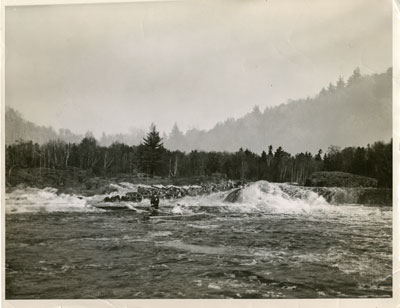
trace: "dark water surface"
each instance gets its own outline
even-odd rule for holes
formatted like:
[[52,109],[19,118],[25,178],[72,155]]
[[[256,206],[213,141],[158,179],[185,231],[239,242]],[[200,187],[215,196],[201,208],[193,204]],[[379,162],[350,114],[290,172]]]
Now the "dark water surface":
[[323,206],[315,210],[289,211],[256,211],[247,205],[248,211],[233,211],[227,206],[219,208],[196,205],[195,213],[204,213],[208,215],[143,220],[142,215],[129,210],[94,212],[31,212],[6,215],[6,299],[19,299],[128,298],[271,298],[364,297],[392,297],[392,247],[391,208],[344,205],[340,206]]

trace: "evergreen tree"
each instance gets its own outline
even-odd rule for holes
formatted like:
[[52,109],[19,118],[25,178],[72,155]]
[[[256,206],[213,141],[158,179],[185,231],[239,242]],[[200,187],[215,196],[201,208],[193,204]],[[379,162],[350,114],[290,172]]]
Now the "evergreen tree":
[[267,155],[265,151],[262,151],[261,156],[261,160],[262,162],[266,162],[267,160]]
[[255,105],[253,108],[253,109],[252,113],[256,116],[261,116],[262,114],[258,105]]
[[153,177],[158,168],[161,161],[161,156],[164,150],[163,143],[158,131],[157,132],[156,127],[153,123],[150,127],[150,131],[144,139],[143,137],[143,143],[141,144],[142,154],[142,167]]
[[348,85],[352,84],[359,80],[360,80],[361,76],[360,68],[358,66],[353,72],[353,74],[349,77],[348,81]]
[[337,82],[336,88],[339,89],[343,89],[345,86],[345,84],[342,77],[340,76]]
[[184,139],[184,135],[180,130],[177,124],[178,123],[175,123],[168,138],[167,140],[166,138],[166,147],[171,150],[178,150],[178,149],[182,150],[185,148]]
[[315,155],[315,160],[317,161],[321,161],[322,160],[322,156],[321,156],[323,151],[321,150],[323,149],[319,149],[318,153]]

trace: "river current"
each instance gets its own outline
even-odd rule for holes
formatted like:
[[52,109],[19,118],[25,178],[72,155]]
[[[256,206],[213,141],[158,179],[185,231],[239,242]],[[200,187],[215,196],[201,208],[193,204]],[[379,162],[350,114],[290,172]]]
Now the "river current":
[[[95,208],[105,196],[82,197],[60,194],[54,189],[20,188],[6,195],[6,299],[141,298],[337,298],[392,297],[392,208],[388,206],[369,206],[346,204],[331,204],[315,193],[285,184],[277,184],[261,181],[244,188],[237,202],[224,201],[229,192],[220,192],[205,196],[189,197],[173,201],[161,200],[159,216],[147,217],[145,208],[150,201],[145,200],[138,204],[120,202],[126,209],[108,210]],[[138,187],[127,183],[116,184],[119,193],[134,191]]]

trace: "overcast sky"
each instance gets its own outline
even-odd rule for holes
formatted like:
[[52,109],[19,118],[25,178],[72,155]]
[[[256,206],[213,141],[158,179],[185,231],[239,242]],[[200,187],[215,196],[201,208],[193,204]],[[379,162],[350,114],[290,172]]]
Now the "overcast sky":
[[341,75],[347,78],[357,65],[366,74],[385,71],[392,63],[391,0],[249,0],[224,1],[214,0],[197,2],[150,2],[145,3],[12,7],[6,8],[6,104],[20,111],[25,118],[38,124],[70,129],[79,134],[91,129],[98,137],[103,131],[109,133],[128,132],[130,127],[147,128],[153,121],[162,131],[169,132],[175,121],[183,131],[194,127],[208,129],[229,117],[240,117],[257,105],[262,109],[294,99],[316,94],[321,88]]

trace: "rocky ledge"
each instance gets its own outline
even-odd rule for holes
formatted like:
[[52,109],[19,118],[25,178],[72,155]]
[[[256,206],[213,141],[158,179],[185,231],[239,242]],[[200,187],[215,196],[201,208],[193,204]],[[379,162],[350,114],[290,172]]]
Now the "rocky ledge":
[[110,197],[106,197],[103,202],[115,202],[122,201],[139,202],[147,198],[151,198],[152,195],[157,195],[161,199],[175,199],[182,198],[186,196],[198,196],[205,195],[218,192],[227,191],[236,188],[238,189],[243,187],[247,184],[243,181],[237,181],[229,180],[224,182],[216,184],[214,183],[210,184],[196,185],[178,186],[172,185],[163,186],[165,185],[139,185],[136,192],[129,192],[124,195],[117,195]]

